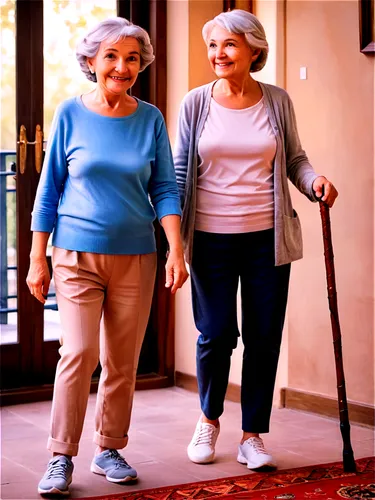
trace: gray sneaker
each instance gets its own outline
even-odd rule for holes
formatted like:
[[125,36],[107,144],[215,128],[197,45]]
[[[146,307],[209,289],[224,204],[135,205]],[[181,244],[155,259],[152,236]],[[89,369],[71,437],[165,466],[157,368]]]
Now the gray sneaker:
[[67,457],[63,455],[59,455],[52,458],[49,462],[45,473],[38,486],[38,493],[42,495],[60,495],[64,496],[69,495],[69,486],[72,481],[72,475],[74,466],[72,461]]
[[105,475],[107,480],[111,482],[119,483],[137,480],[137,473],[135,469],[131,467],[119,453],[114,449],[109,449],[93,457],[90,469],[91,472],[102,475]]

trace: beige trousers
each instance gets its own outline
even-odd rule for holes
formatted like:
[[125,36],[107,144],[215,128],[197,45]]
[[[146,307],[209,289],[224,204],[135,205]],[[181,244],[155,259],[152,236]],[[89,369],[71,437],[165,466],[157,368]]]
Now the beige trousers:
[[95,427],[94,442],[101,447],[120,449],[125,447],[127,443],[138,360],[150,312],[156,271],[156,253],[141,255],[108,255],[71,251],[54,247],[52,256],[57,300],[61,319],[62,335],[60,353],[61,357],[57,366],[52,407],[51,430],[47,446],[50,451],[74,456],[77,455],[86,411],[92,373],[100,360],[102,370],[99,383],[95,415]]

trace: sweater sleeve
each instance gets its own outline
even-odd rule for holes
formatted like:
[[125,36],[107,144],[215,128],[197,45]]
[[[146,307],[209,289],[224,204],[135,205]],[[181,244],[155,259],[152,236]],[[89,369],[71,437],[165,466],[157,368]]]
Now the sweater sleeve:
[[188,104],[185,98],[181,104],[179,113],[176,138],[174,149],[174,160],[177,182],[182,206],[184,205],[186,182],[187,177],[188,163],[190,139],[190,122],[188,114]]
[[312,201],[316,201],[312,187],[313,183],[318,176],[315,172],[309,161],[305,152],[302,148],[297,128],[296,118],[293,104],[289,96],[286,94],[287,98],[286,105],[286,111],[284,112],[285,120],[285,146],[286,156],[287,176],[300,192],[304,194]]
[[47,149],[37,190],[32,216],[31,231],[52,232],[55,224],[60,197],[63,190],[64,182],[68,172],[65,147],[63,111],[60,106],[55,113],[47,145]]
[[149,188],[150,198],[159,221],[166,215],[181,215],[179,196],[170,144],[164,120],[161,114],[156,121],[155,125],[156,143],[156,149],[155,160],[152,164],[152,170]]

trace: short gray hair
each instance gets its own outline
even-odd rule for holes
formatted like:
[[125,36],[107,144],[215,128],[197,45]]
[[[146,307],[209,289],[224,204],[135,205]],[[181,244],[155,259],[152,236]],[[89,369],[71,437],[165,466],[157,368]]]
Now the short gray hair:
[[115,43],[119,40],[126,37],[133,37],[140,43],[140,71],[143,71],[147,66],[153,62],[155,58],[153,52],[153,48],[150,42],[150,38],[147,32],[142,28],[121,17],[116,17],[105,20],[96,25],[83,39],[78,45],[76,51],[76,57],[80,65],[82,71],[88,80],[96,82],[96,75],[91,73],[86,59],[95,57],[99,49],[101,42],[109,40]]
[[247,42],[252,49],[260,49],[261,52],[256,60],[251,64],[250,72],[256,72],[261,70],[264,66],[267,60],[269,49],[264,29],[257,17],[249,12],[239,9],[235,9],[230,11],[221,13],[213,19],[205,24],[202,30],[202,36],[207,45],[212,30],[216,25],[226,30],[231,33],[238,34],[244,34]]

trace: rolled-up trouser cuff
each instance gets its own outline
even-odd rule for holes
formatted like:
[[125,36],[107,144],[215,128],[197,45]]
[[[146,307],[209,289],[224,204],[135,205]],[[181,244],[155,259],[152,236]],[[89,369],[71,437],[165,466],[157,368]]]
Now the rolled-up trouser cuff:
[[77,456],[79,447],[79,443],[68,443],[56,440],[50,437],[48,439],[47,445],[47,449],[53,452],[54,453],[60,453],[66,455],[73,456]]
[[121,449],[125,447],[127,445],[128,441],[128,437],[127,435],[121,438],[115,438],[109,437],[102,435],[95,431],[94,436],[94,443],[104,448],[113,449]]

